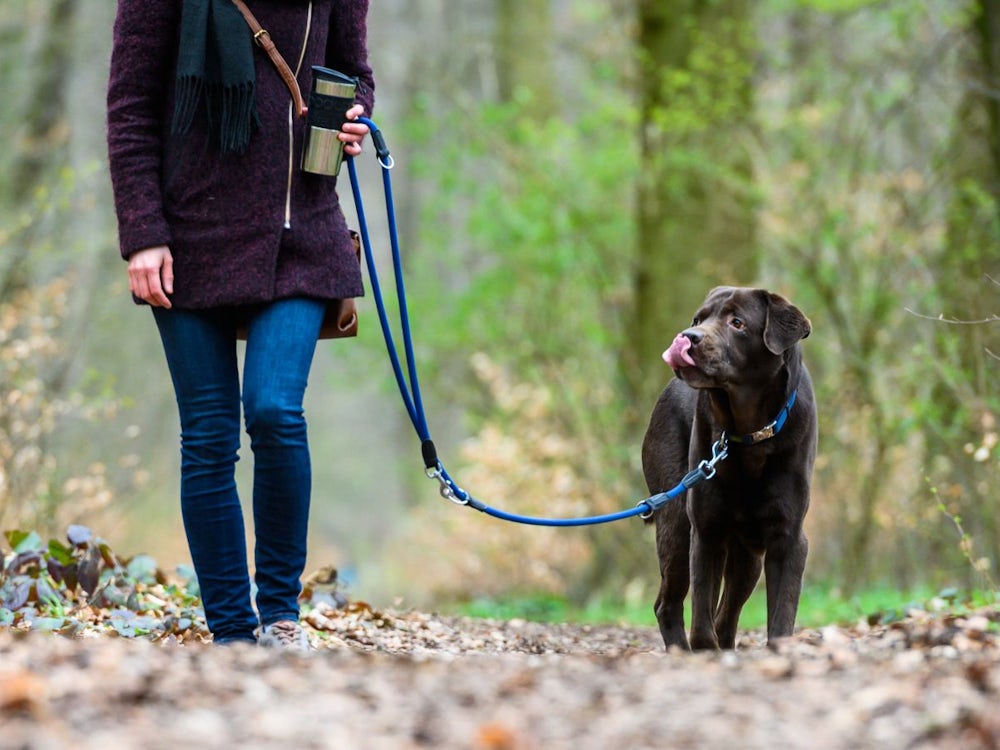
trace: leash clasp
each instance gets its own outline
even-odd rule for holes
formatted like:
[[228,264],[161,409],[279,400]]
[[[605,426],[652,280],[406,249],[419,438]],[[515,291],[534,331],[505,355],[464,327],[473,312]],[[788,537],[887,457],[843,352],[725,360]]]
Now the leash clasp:
[[679,496],[699,483],[715,476],[716,472],[716,465],[728,457],[728,436],[724,431],[719,440],[712,445],[712,457],[701,461],[697,467],[684,476],[680,483],[670,491],[659,493],[637,503],[637,507],[644,507],[646,510],[638,514],[642,520],[648,520],[653,514],[657,510],[669,501]]
[[428,478],[437,480],[440,484],[439,491],[442,497],[459,506],[465,506],[470,504],[468,494],[463,491],[456,491],[456,487],[450,479],[445,473],[440,463],[434,467],[430,467],[425,470],[425,474]]
[[716,473],[716,465],[727,458],[728,454],[728,435],[724,431],[720,438],[712,445],[712,457],[701,461],[697,468],[688,473],[682,480],[682,484],[687,490],[702,481],[710,479],[714,477]]
[[711,479],[716,473],[716,464],[728,457],[728,435],[724,431],[719,439],[712,445],[712,458],[703,460],[699,465],[698,470],[701,474],[703,479]]

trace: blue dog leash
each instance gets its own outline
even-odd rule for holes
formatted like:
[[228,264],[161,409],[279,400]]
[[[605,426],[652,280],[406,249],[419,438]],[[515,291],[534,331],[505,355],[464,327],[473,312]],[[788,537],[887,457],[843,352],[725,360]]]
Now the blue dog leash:
[[520,515],[496,509],[477,499],[458,485],[448,473],[437,454],[424,411],[415,361],[398,237],[390,173],[393,161],[382,132],[372,120],[362,117],[357,119],[369,127],[382,174],[401,330],[406,361],[405,373],[391,328],[372,250],[355,163],[352,157],[347,158],[349,174],[370,281],[387,350],[399,391],[412,424],[420,440],[426,476],[439,482],[441,496],[458,505],[467,506],[498,519],[522,524],[553,527],[566,527],[596,525],[637,516],[647,520],[658,509],[697,484],[714,476],[717,464],[728,456],[728,445],[731,440],[743,444],[751,444],[772,436],[781,430],[794,403],[796,395],[794,391],[777,419],[765,428],[749,436],[730,438],[725,432],[712,447],[712,458],[704,460],[672,489],[641,500],[635,507],[614,513],[576,518],[560,519]]

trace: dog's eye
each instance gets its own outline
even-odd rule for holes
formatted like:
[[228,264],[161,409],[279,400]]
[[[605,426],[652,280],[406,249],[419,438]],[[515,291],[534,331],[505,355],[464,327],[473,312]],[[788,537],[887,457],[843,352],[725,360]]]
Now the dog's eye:
[[735,329],[741,331],[745,329],[745,323],[741,319],[737,317],[733,317],[730,322],[730,325]]
[[701,320],[699,320],[701,319],[697,316],[693,318],[692,322],[692,326],[696,326],[700,325]]

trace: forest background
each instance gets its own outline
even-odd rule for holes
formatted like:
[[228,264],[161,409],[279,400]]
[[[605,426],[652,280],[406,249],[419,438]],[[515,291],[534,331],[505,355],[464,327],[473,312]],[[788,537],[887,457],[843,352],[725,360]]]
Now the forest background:
[[[808,580],[848,592],[873,584],[990,587],[1000,547],[998,472],[1000,236],[1000,1],[878,0],[377,0],[370,13],[370,52],[378,80],[376,118],[393,149],[396,201],[423,394],[439,452],[454,477],[477,497],[511,511],[559,516],[614,512],[646,497],[638,453],[649,412],[670,373],[659,357],[709,288],[719,284],[761,285],[789,296],[811,318],[814,331],[802,345],[818,391],[821,437],[810,516]],[[149,312],[133,306],[117,247],[106,165],[104,99],[114,2],[0,0],[0,416],[0,529],[30,528],[60,536],[69,523],[84,522],[125,554],[146,552],[168,567],[187,561],[178,508],[178,423],[162,352]],[[636,520],[581,530],[551,530],[508,525],[443,501],[423,473],[419,447],[395,390],[370,295],[360,302],[362,329],[357,341],[321,342],[306,402],[316,471],[309,567],[336,565],[359,596],[424,604],[487,596],[553,594],[583,603],[599,598],[651,603],[658,576],[651,531]],[[378,171],[370,145],[359,164],[376,245],[388,274]],[[245,445],[239,480],[247,499],[250,458]],[[350,223],[356,224],[345,183],[341,190]]]

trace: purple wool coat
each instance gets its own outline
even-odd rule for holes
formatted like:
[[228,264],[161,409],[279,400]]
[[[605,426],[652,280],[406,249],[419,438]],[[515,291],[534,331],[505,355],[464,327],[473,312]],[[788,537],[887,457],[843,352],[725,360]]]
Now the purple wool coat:
[[[360,270],[337,195],[335,178],[304,173],[299,169],[305,121],[292,115],[290,93],[265,53],[254,44],[257,108],[261,123],[244,154],[222,155],[210,147],[202,116],[183,139],[170,136],[176,59],[182,0],[118,0],[107,102],[109,165],[118,221],[121,256],[126,259],[138,250],[167,244],[174,259],[174,306],[191,309],[260,303],[298,295],[329,300],[363,295]],[[316,0],[300,2],[246,1],[293,71],[302,55],[297,79],[305,97],[309,95],[312,65],[325,65],[360,79],[357,101],[371,114],[374,101],[374,79],[367,59],[366,28],[368,0]]]

